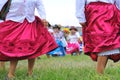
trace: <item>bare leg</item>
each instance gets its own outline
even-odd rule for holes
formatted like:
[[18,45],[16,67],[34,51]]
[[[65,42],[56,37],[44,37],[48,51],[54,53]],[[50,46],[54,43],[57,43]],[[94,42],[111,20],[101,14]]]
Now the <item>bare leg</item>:
[[33,71],[33,69],[35,62],[35,58],[31,59],[28,59],[28,76],[31,76]]
[[82,53],[82,51],[80,51],[79,54],[80,56]]
[[50,55],[48,54],[46,54],[47,58],[50,58]]
[[76,55],[79,56],[80,55],[79,51],[76,51]]
[[12,60],[14,61],[10,61],[10,66],[8,74],[8,78],[14,78],[15,76],[15,72],[18,61],[19,60]]
[[98,56],[97,65],[97,73],[99,74],[103,74],[104,72],[104,70],[108,61],[108,56]]
[[0,62],[0,68],[3,70],[5,70],[5,62]]

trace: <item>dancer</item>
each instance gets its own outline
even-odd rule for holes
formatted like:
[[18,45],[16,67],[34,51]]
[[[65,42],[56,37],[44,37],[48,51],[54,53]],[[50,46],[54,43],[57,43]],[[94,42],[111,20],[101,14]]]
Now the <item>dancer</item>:
[[[52,37],[45,26],[47,21],[46,20],[46,16],[44,6],[42,2],[42,0],[0,0],[0,9],[1,13],[5,13],[0,16],[1,21],[0,26],[0,61],[10,61],[10,66],[6,79],[11,79],[15,77],[15,71],[18,61],[19,60],[28,59],[28,76],[31,76],[32,74],[35,61],[35,58],[48,52],[52,50],[57,47],[57,45]],[[34,14],[35,10],[36,7],[41,18],[35,16]]]
[[105,68],[108,60],[109,59],[113,60],[114,62],[118,62],[116,61],[120,60],[120,50],[119,52],[120,46],[120,10],[119,12],[120,6],[120,0],[76,0],[76,17],[78,18],[79,22],[82,26],[83,30],[83,36],[84,46],[84,50],[85,54],[90,56],[94,61],[97,61],[97,72],[101,74],[103,74]]

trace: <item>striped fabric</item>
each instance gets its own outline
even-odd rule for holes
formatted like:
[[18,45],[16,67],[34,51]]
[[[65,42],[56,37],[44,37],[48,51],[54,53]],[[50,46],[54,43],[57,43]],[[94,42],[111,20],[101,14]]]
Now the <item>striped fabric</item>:
[[9,11],[10,5],[12,0],[8,0],[4,6],[3,7],[0,13],[0,18],[1,20],[5,20],[5,18],[7,14]]

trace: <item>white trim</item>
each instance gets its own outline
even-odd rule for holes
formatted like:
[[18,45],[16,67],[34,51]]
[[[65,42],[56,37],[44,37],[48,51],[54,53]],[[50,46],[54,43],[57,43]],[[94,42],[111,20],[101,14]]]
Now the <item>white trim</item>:
[[120,52],[119,48],[117,49],[115,49],[103,52],[101,52],[97,55],[100,56],[111,55],[116,54],[120,54]]

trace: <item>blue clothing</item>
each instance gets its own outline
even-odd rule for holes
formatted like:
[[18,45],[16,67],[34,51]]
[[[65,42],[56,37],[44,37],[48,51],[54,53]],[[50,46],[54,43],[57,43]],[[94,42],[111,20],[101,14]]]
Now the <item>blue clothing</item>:
[[48,53],[49,55],[53,55],[56,54],[60,56],[65,56],[66,54],[65,50],[63,46],[63,44],[60,40],[56,40],[57,45],[58,43],[58,48],[57,48],[53,50]]

